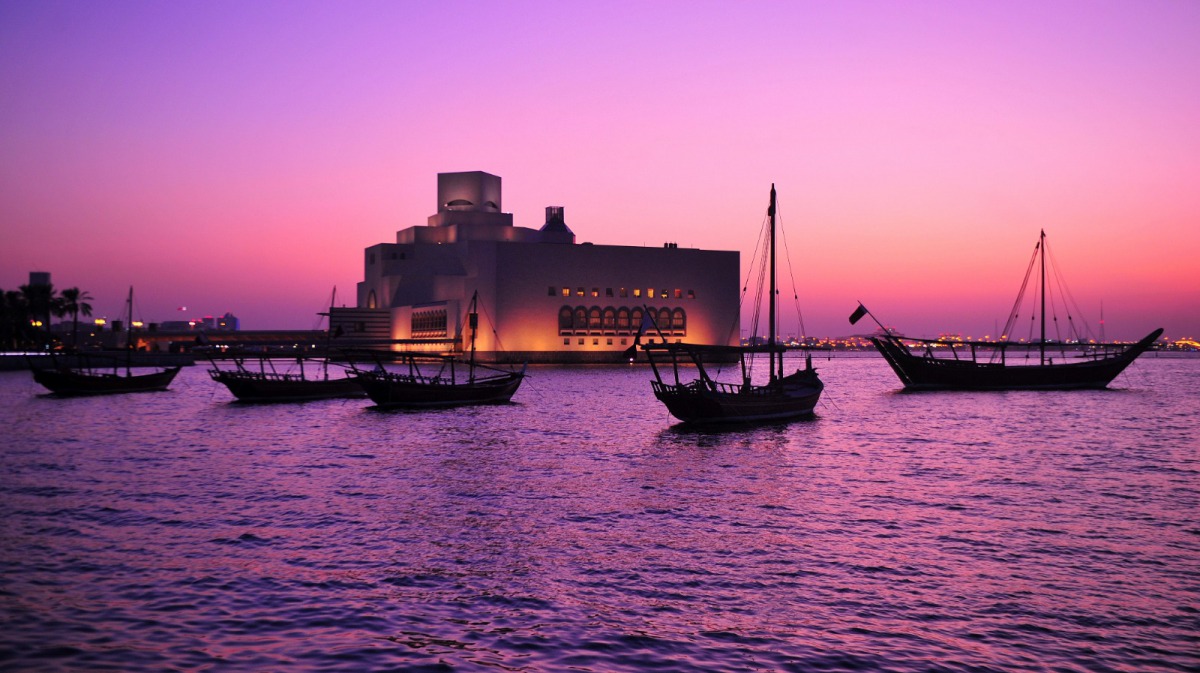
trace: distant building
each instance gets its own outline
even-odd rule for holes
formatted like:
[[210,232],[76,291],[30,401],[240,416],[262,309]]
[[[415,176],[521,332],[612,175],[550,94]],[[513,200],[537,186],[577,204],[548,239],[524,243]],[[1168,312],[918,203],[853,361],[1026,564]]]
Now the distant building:
[[[502,211],[501,178],[482,171],[438,174],[438,211],[423,225],[398,230],[395,243],[382,243],[364,249],[364,280],[358,284],[356,308],[333,308],[329,325],[336,334],[401,350],[449,351],[468,348],[468,330],[461,329],[472,294],[478,291],[481,318],[476,345],[483,358],[537,362],[618,362],[643,323],[643,315],[648,309],[665,339],[698,343],[737,344],[739,336],[739,252],[681,248],[671,242],[655,248],[577,243],[560,206],[547,207],[545,221],[539,230],[513,226],[513,215]],[[646,338],[663,338],[653,329]]]
[[30,319],[39,327],[49,328],[51,323],[51,309],[52,289],[51,276],[50,272],[32,271],[29,275],[29,281],[28,286],[30,290],[28,294],[30,299],[29,310]]
[[175,320],[177,321],[164,321],[158,324],[158,330],[166,332],[178,332],[191,331],[196,328],[196,324],[192,321],[183,320],[183,321]]
[[164,321],[157,324],[156,329],[166,332],[211,331],[237,331],[239,327],[239,319],[235,316],[228,312],[221,317],[205,316],[197,319]]

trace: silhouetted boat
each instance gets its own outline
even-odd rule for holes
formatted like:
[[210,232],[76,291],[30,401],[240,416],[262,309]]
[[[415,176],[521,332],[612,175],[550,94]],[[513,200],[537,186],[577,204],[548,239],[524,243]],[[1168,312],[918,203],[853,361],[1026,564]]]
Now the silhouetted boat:
[[524,378],[525,368],[517,372],[500,369],[477,363],[475,345],[478,322],[476,291],[472,297],[467,315],[467,320],[471,333],[469,356],[465,362],[458,356],[443,356],[406,353],[396,356],[400,371],[386,370],[381,362],[372,370],[356,370],[357,380],[373,402],[380,408],[408,408],[441,407],[504,403],[509,402]]
[[[214,368],[208,371],[213,380],[226,386],[240,402],[287,402],[342,398],[359,398],[367,396],[357,377],[352,374],[348,366],[322,358],[298,357],[294,359],[297,370],[279,372],[274,364],[281,359],[268,356],[248,359],[257,362],[257,367],[246,367],[247,357],[236,357],[232,359],[234,367],[223,369],[213,360]],[[336,369],[331,377],[329,367]]]
[[1035,262],[1040,259],[1041,308],[1040,313],[1040,339],[1026,342],[923,339],[902,336],[887,329],[861,303],[850,317],[851,325],[869,314],[882,331],[869,338],[898,376],[907,390],[945,390],[1098,389],[1106,386],[1161,336],[1163,329],[1156,329],[1138,342],[1129,344],[1051,341],[1046,340],[1046,257],[1045,234],[1042,230],[1022,286],[1022,292],[1005,329],[1006,336],[1015,322],[1019,306]]
[[[254,356],[232,356],[233,368],[222,369],[215,358],[209,358],[214,367],[208,371],[213,380],[226,386],[240,402],[292,402],[342,398],[358,398],[367,396],[349,364],[330,360],[330,355],[333,338],[341,334],[340,327],[337,332],[327,331],[324,357],[299,356],[288,358],[266,354]],[[295,362],[295,369],[277,371],[276,362]],[[336,286],[329,301],[331,309],[336,303]],[[247,361],[256,362],[256,366],[247,366]],[[319,313],[325,317],[329,313]]]
[[67,365],[64,359],[54,358],[58,364],[49,368],[32,367],[32,373],[34,380],[57,395],[66,396],[102,395],[166,390],[180,370],[180,366],[157,368],[150,372],[134,373],[133,360],[134,341],[132,315],[133,290],[131,286],[127,301],[128,313],[126,353],[124,358],[94,354],[77,354],[72,356],[75,364]]
[[[785,345],[778,340],[776,312],[776,191],[772,184],[768,209],[769,279],[768,339],[766,344],[754,346],[736,346],[671,343],[659,331],[660,342],[640,343],[641,330],[636,341],[647,354],[655,377],[651,383],[654,394],[675,418],[689,424],[719,424],[790,420],[812,415],[824,387],[809,357],[805,357],[805,369],[784,375]],[[740,362],[741,383],[729,383],[716,380],[707,370],[706,365],[731,360]],[[752,384],[752,360],[755,353],[768,354],[769,374],[766,384]],[[686,382],[680,379],[680,365],[694,364],[698,378]],[[668,365],[673,375],[664,381],[663,371]]]

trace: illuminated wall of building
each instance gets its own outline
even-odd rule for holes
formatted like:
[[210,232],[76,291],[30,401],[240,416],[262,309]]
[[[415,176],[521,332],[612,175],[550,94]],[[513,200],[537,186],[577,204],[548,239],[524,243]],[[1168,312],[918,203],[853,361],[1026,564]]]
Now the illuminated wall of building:
[[500,178],[483,172],[438,174],[438,212],[424,225],[397,231],[396,243],[377,244],[364,251],[364,280],[358,286],[357,320],[365,314],[388,315],[394,348],[409,350],[441,350],[461,329],[472,293],[478,290],[481,319],[476,344],[483,358],[553,362],[617,361],[632,342],[647,309],[651,309],[658,329],[650,336],[697,343],[736,344],[740,336],[738,323],[739,259],[738,252],[697,250],[669,245],[657,248],[577,244],[560,207],[546,208],[546,220],[540,230],[513,226],[512,215],[500,212]]
[[[621,352],[632,343],[646,309],[654,310],[655,326],[666,338],[697,343],[736,344],[739,337],[738,322],[739,257],[737,253],[678,248],[653,248],[593,245],[576,245],[547,251],[547,245],[508,244],[497,247],[496,314],[499,323],[513,328],[500,333],[501,344],[508,350],[549,351],[581,355],[580,360],[596,359],[596,354]],[[567,322],[565,314],[569,309],[572,318]],[[662,338],[649,331],[647,337]]]

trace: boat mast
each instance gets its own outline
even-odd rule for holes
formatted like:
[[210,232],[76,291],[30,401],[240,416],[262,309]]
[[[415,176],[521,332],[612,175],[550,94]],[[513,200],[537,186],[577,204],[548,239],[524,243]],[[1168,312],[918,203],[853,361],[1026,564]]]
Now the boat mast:
[[328,318],[326,326],[327,330],[325,350],[322,364],[323,370],[323,378],[328,381],[328,367],[331,354],[331,348],[333,335],[332,322],[332,316],[336,303],[336,285],[332,288],[329,311],[326,317]]
[[131,285],[127,300],[127,317],[126,332],[127,336],[126,353],[126,377],[131,376],[131,366],[133,347],[133,324],[132,315],[133,289]]
[[1045,345],[1046,341],[1045,324],[1046,298],[1046,273],[1045,246],[1044,242],[1045,236],[1044,229],[1042,229],[1040,235],[1038,247],[1041,258],[1040,262],[1041,292],[1040,341],[1040,363],[1045,366]]
[[477,327],[478,323],[477,302],[478,293],[477,289],[473,294],[468,313],[468,323],[471,330],[471,340],[469,360],[469,381],[472,385],[475,380],[475,356]]
[[[770,221],[769,244],[770,248],[769,315],[769,335],[768,339],[770,380],[774,380],[776,376],[776,355],[775,351],[776,337],[776,246],[775,235],[776,193],[774,184],[772,182],[768,212]],[[779,358],[779,377],[782,378],[782,353]]]

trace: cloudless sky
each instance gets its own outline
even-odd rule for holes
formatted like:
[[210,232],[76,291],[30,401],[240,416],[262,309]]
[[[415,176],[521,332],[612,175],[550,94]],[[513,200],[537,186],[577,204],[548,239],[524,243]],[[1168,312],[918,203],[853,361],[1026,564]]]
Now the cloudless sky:
[[913,335],[991,335],[1007,316],[1042,227],[1083,316],[1096,324],[1103,306],[1108,338],[1136,338],[1161,325],[1171,338],[1200,335],[1200,3],[1192,1],[976,2],[167,2],[10,0],[0,3],[0,289],[17,289],[33,270],[50,271],[56,288],[80,287],[92,293],[97,314],[119,315],[127,287],[134,285],[142,319],[160,321],[233,312],[247,329],[311,329],[336,285],[341,303],[353,304],[365,249],[436,212],[436,173],[481,169],[504,178],[504,207],[518,226],[541,227],[547,205],[561,205],[580,242],[741,250],[746,269],[773,181],[808,334],[834,336],[862,331],[845,321],[860,299],[885,322]]

